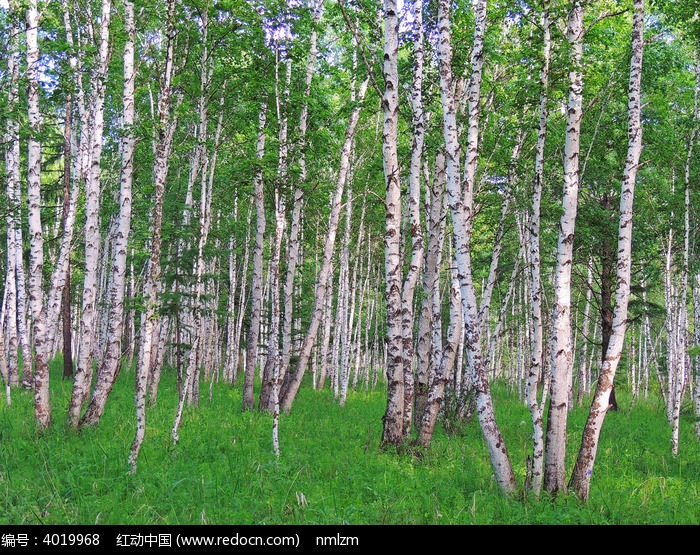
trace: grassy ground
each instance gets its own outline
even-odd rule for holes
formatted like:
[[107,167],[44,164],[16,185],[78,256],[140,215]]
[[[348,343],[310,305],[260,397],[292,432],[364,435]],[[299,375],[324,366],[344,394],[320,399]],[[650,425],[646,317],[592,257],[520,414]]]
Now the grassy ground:
[[[241,389],[215,383],[210,401],[207,385],[203,385],[200,407],[186,409],[177,446],[169,439],[177,402],[172,372],[164,375],[158,405],[149,409],[147,432],[136,475],[128,474],[128,450],[134,435],[133,373],[124,370],[116,384],[99,428],[73,432],[65,426],[71,382],[62,380],[57,366],[52,377],[54,425],[41,435],[35,431],[31,393],[14,389],[11,407],[0,399],[0,524],[576,524],[700,524],[700,443],[693,435],[692,414],[683,415],[680,454],[675,460],[670,454],[670,430],[659,401],[638,402],[629,414],[628,399],[624,391],[617,392],[621,410],[608,416],[603,429],[588,504],[566,495],[553,499],[504,499],[493,478],[487,452],[476,420],[466,424],[449,438],[439,426],[430,450],[421,456],[381,452],[378,447],[384,404],[384,391],[350,393],[345,407],[338,406],[329,391],[317,392],[304,385],[290,414],[280,417],[281,457],[276,461],[271,444],[271,416],[241,410]],[[496,390],[497,415],[521,486],[527,457],[531,448],[531,426],[527,410],[503,388]],[[569,458],[574,461],[587,408],[575,409],[570,415]]]

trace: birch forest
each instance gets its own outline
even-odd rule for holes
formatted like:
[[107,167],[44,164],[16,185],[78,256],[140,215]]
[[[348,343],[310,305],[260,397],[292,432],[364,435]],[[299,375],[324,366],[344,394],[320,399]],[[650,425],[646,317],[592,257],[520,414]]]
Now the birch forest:
[[[478,420],[495,480],[503,495],[571,492],[587,501],[604,420],[613,411],[634,411],[637,400],[656,398],[669,423],[669,457],[681,454],[681,411],[693,412],[700,436],[700,2],[676,0],[4,0],[0,2],[0,120],[4,227],[0,226],[0,366],[6,406],[22,391],[31,391],[37,432],[58,423],[76,431],[100,425],[114,386],[123,379],[134,384],[133,413],[121,415],[134,430],[127,465],[137,474],[141,447],[149,441],[149,415],[163,382],[176,383],[179,399],[169,438],[178,444],[188,418],[219,383],[241,391],[241,411],[269,412],[271,450],[285,457],[279,434],[301,390],[330,390],[341,407],[353,391],[381,390],[386,396],[379,448],[429,450],[435,429],[448,421]],[[505,441],[491,388],[505,384],[530,414],[526,478],[513,471],[514,448]],[[572,442],[567,415],[576,407],[587,406],[586,426]],[[69,407],[57,406],[49,391],[55,379],[72,384]]]

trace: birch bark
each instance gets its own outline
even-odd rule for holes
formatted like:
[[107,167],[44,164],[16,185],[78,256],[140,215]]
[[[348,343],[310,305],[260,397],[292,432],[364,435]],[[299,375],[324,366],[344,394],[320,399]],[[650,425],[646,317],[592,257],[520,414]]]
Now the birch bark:
[[250,321],[244,377],[243,410],[251,410],[255,408],[254,391],[254,385],[256,366],[258,355],[258,348],[262,303],[262,274],[264,238],[266,223],[264,201],[264,179],[262,163],[265,152],[265,126],[267,114],[267,101],[263,100],[260,107],[258,122],[258,134],[256,156],[257,166],[254,181],[254,196],[256,211],[256,228],[255,243],[253,253],[253,264],[251,284],[251,304]]
[[99,220],[102,139],[104,126],[104,107],[109,56],[109,30],[111,15],[111,1],[103,0],[101,10],[97,65],[91,76],[90,115],[92,130],[90,147],[90,161],[85,188],[86,201],[85,206],[86,217],[85,228],[85,271],[80,328],[80,341],[78,361],[69,411],[69,425],[76,427],[80,417],[80,411],[87,396],[93,373],[94,355],[97,315],[98,265],[100,258],[100,246],[101,238]]
[[470,244],[474,184],[478,160],[479,138],[480,90],[483,65],[483,43],[486,24],[487,4],[485,0],[476,0],[475,11],[476,21],[471,59],[471,75],[468,91],[468,123],[466,156],[463,188],[459,176],[459,148],[457,138],[456,110],[451,67],[452,51],[449,12],[451,7],[449,0],[440,0],[438,7],[440,84],[443,104],[443,126],[446,148],[447,170],[447,196],[454,229],[455,253],[461,292],[465,332],[465,346],[470,379],[476,395],[476,407],[482,432],[487,445],[496,480],[502,492],[508,496],[516,490],[515,478],[503,437],[496,421],[489,383],[484,368],[481,354],[479,318],[475,287],[472,274]]
[[331,208],[321,264],[316,282],[316,292],[310,322],[299,355],[299,359],[294,372],[282,387],[280,395],[280,406],[282,411],[289,412],[299,388],[308,364],[318,331],[330,283],[331,268],[334,249],[341,209],[341,202],[347,180],[357,124],[359,119],[361,107],[368,86],[369,80],[365,78],[358,88],[357,101],[353,107],[349,117],[340,157],[340,162],[334,194],[331,203]]
[[529,232],[530,290],[531,317],[530,350],[530,359],[526,384],[525,395],[533,427],[532,439],[533,443],[532,455],[527,473],[530,478],[529,487],[538,497],[542,489],[543,477],[544,443],[543,410],[537,396],[538,386],[542,379],[543,339],[543,330],[541,299],[540,226],[541,200],[544,177],[545,150],[548,114],[549,69],[551,54],[551,32],[549,14],[549,0],[543,0],[541,25],[543,34],[542,65],[540,72],[540,89],[538,131],[535,156],[535,166],[532,203]]
[[[162,245],[162,212],[164,191],[173,136],[176,122],[171,116],[171,83],[173,70],[174,34],[174,18],[175,4],[174,0],[168,0],[166,22],[166,53],[162,87],[158,105],[158,140],[154,146],[156,154],[154,162],[154,197],[151,217],[152,223],[149,258],[143,287],[146,300],[146,308],[143,320],[140,355],[136,370],[138,388],[145,388],[147,384],[153,348],[153,327],[157,312],[157,284],[160,274],[160,257]],[[92,397],[88,406],[80,421],[80,426],[94,426],[99,423],[117,374],[106,371],[98,375]],[[138,447],[132,444],[130,459],[133,465],[136,459],[134,453],[138,453]]]
[[571,47],[571,65],[569,73],[570,82],[566,122],[566,137],[564,157],[564,187],[562,204],[563,212],[560,220],[555,281],[554,308],[552,318],[553,331],[551,357],[551,367],[550,400],[548,408],[544,473],[544,489],[552,494],[566,490],[565,472],[566,432],[573,363],[573,354],[571,318],[571,271],[579,182],[579,158],[583,84],[581,72],[583,49],[582,39],[583,31],[583,3],[579,0],[574,0],[569,15],[567,27],[567,37]]
[[399,81],[398,70],[398,32],[399,28],[398,7],[396,0],[384,0],[384,61],[383,70],[385,86],[382,99],[383,119],[383,135],[382,139],[383,165],[386,190],[385,201],[385,259],[384,263],[385,275],[386,337],[387,361],[386,373],[387,379],[387,406],[383,419],[382,446],[397,445],[403,440],[404,400],[403,340],[401,330],[402,267],[400,250],[401,240],[401,203],[400,170],[398,154]]
[[630,294],[632,230],[634,191],[642,146],[641,102],[641,82],[644,39],[644,0],[635,0],[632,29],[632,56],[630,64],[628,114],[628,150],[621,190],[617,264],[617,283],[613,321],[613,331],[599,375],[596,391],[584,432],[579,452],[570,483],[571,490],[583,500],[587,500],[600,433],[606,413],[610,406],[610,396],[617,367],[621,355],[627,324],[627,310]]

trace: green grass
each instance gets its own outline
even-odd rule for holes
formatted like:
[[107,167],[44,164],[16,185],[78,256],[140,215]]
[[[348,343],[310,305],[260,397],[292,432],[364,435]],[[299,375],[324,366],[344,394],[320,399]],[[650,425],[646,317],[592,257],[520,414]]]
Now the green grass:
[[[431,449],[418,458],[409,452],[391,453],[379,450],[385,398],[383,390],[350,392],[345,407],[338,406],[330,391],[316,392],[306,385],[300,390],[291,414],[280,417],[280,460],[274,457],[271,441],[271,416],[254,411],[242,412],[240,388],[216,383],[209,401],[208,385],[203,385],[200,406],[186,409],[177,446],[172,444],[170,434],[177,403],[173,372],[164,373],[158,404],[147,414],[147,431],[136,474],[128,474],[128,452],[134,433],[133,372],[123,371],[114,389],[99,427],[75,432],[65,426],[71,382],[60,379],[60,364],[52,369],[53,426],[41,434],[35,430],[31,392],[14,389],[11,406],[0,400],[0,524],[568,524],[700,524],[700,443],[694,436],[691,414],[682,416],[680,456],[673,458],[670,453],[670,430],[658,401],[638,402],[629,414],[624,391],[617,394],[622,410],[608,415],[603,429],[588,504],[566,494],[554,499],[506,499],[501,495],[493,477],[487,451],[476,419],[449,437],[438,426]],[[496,413],[521,487],[531,443],[531,426],[527,410],[503,388],[495,388]],[[575,457],[587,410],[585,405],[569,414],[569,469]]]

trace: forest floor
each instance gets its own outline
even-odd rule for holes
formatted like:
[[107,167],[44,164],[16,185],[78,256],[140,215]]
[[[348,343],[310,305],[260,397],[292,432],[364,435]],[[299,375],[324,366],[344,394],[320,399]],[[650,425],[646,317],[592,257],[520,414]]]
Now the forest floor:
[[[694,434],[691,406],[682,415],[679,456],[671,456],[670,430],[662,401],[655,395],[636,401],[631,411],[628,391],[618,386],[619,411],[608,414],[603,429],[587,504],[571,496],[503,498],[495,481],[477,419],[451,427],[449,436],[441,420],[428,451],[383,452],[379,447],[385,403],[384,384],[373,391],[351,391],[344,406],[338,404],[330,390],[316,391],[304,383],[290,414],[280,416],[280,458],[275,457],[272,445],[272,416],[258,411],[242,411],[241,386],[202,383],[199,405],[186,408],[176,445],[170,434],[178,404],[174,371],[164,371],[157,404],[148,409],[146,435],[136,474],[129,472],[128,457],[135,430],[134,373],[125,369],[116,383],[99,426],[75,432],[65,426],[71,381],[61,379],[60,365],[52,365],[52,427],[39,434],[34,424],[31,392],[20,389],[12,390],[12,405],[0,399],[0,524],[119,524],[124,525],[255,524],[432,524],[700,524],[700,442]],[[526,459],[531,451],[531,421],[525,405],[505,386],[493,388],[497,416],[521,489],[524,480]],[[588,407],[587,402],[570,412],[568,458],[573,465]]]

